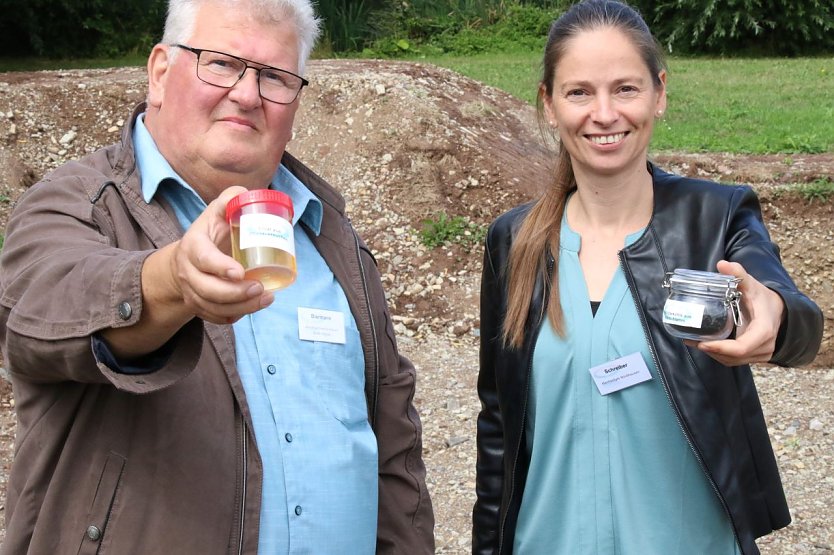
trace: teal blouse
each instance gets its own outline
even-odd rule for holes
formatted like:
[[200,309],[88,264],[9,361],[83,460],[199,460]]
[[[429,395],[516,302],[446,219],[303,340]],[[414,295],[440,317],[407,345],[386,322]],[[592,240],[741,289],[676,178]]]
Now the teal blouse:
[[[526,433],[531,462],[523,496],[513,550],[514,554],[627,555],[721,555],[740,554],[728,517],[685,437],[660,380],[622,270],[618,268],[596,314],[592,315],[588,294],[578,256],[581,238],[562,220],[559,266],[559,286],[567,333],[563,339],[557,336],[546,318],[541,327],[534,351]],[[653,378],[602,397],[588,370],[593,367],[639,351]],[[636,240],[642,232],[627,236],[626,246]]]

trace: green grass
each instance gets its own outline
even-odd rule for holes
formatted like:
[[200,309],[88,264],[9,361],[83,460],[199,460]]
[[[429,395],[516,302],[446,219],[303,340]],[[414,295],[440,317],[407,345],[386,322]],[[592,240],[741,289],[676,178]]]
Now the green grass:
[[809,183],[801,184],[795,187],[800,196],[810,203],[817,202],[825,203],[834,196],[834,181],[827,178],[822,178]]
[[[834,92],[834,58],[764,59],[695,59],[673,58],[669,60],[668,92],[669,104],[663,120],[657,125],[652,146],[654,151],[724,152],[744,154],[834,152]],[[540,72],[541,53],[516,52],[458,57],[435,56],[418,59],[445,67],[506,91],[533,104]]]
[[0,58],[0,73],[14,71],[36,71],[43,70],[76,69],[104,68],[130,66],[145,66],[149,55],[145,54],[133,54],[114,59],[92,58],[55,60],[38,58]]
[[446,244],[456,243],[467,245],[480,244],[484,240],[486,233],[486,226],[475,223],[461,216],[448,217],[446,213],[439,213],[432,218],[424,220],[419,234],[422,243],[429,248],[434,248]]
[[532,54],[528,52],[505,52],[464,56],[431,56],[415,58],[414,61],[429,63],[451,69],[468,77],[503,90],[534,105],[541,69],[541,57],[539,53]]

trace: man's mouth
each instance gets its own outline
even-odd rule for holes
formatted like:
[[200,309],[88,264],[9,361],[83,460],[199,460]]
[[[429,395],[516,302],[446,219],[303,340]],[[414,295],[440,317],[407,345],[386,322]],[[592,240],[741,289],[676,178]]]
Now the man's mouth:
[[230,123],[231,123],[250,128],[255,129],[255,125],[252,122],[242,118],[232,117],[228,117],[221,120]]

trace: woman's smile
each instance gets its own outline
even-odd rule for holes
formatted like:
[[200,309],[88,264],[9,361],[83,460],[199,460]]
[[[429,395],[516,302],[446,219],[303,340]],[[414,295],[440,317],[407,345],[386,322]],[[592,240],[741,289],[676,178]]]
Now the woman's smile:
[[618,133],[609,134],[601,135],[585,135],[589,140],[596,145],[603,146],[618,144],[622,142],[628,133],[626,132],[620,132]]

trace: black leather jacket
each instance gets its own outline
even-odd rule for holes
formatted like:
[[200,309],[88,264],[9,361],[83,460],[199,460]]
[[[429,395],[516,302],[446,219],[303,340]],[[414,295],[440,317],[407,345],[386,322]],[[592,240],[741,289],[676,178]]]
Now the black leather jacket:
[[[784,299],[786,309],[772,362],[786,367],[807,364],[816,356],[822,338],[823,316],[818,307],[798,290],[780,263],[778,247],[769,240],[755,193],[747,186],[729,186],[672,175],[650,165],[654,189],[654,212],[644,234],[619,255],[651,351],[680,426],[727,512],[744,555],[759,554],[754,539],[790,523],[790,516],[749,365],[728,368],[665,332],[661,318],[667,292],[661,285],[665,273],[680,268],[715,271],[716,262],[723,259],[740,262],[749,273]],[[504,271],[516,229],[531,208],[529,204],[511,210],[494,221],[487,236],[481,294],[481,341],[478,389],[482,407],[477,424],[477,499],[473,514],[473,554],[510,554],[530,460],[524,435],[533,349],[547,302],[540,279],[529,312],[524,343],[521,349],[504,348],[500,339],[507,293]]]

